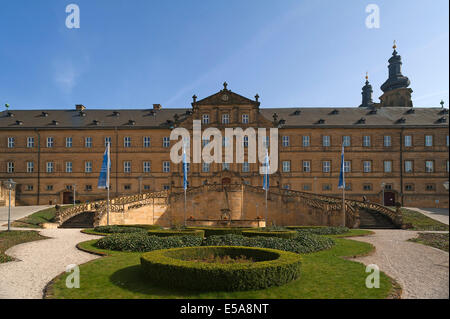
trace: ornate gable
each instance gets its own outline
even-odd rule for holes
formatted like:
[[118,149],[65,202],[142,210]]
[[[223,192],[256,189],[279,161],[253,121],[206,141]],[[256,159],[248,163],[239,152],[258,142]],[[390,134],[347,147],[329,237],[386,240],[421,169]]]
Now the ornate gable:
[[224,88],[218,92],[214,94],[199,101],[196,101],[194,96],[194,101],[191,106],[206,105],[253,105],[259,107],[260,103],[258,100],[259,96],[257,95],[255,96],[256,100],[252,100],[233,92],[227,88],[228,83],[224,82]]

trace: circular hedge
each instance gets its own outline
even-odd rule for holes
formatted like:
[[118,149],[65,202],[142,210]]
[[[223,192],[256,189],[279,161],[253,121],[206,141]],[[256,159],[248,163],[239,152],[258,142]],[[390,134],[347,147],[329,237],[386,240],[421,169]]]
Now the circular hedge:
[[178,236],[194,236],[202,238],[204,238],[205,232],[202,230],[198,229],[187,229],[183,230],[150,230],[148,231],[148,235],[161,237]]
[[[232,246],[205,246],[201,247],[176,248],[164,250],[159,250],[143,254],[141,258],[141,266],[144,273],[153,284],[162,286],[204,291],[230,291],[264,289],[273,286],[280,286],[298,278],[300,274],[301,259],[299,255],[292,253],[269,249]],[[234,263],[230,264],[218,263],[210,263],[186,260],[190,258],[200,258],[211,254],[215,256],[228,256],[232,257],[245,256],[253,259],[257,262],[249,263]]]
[[247,228],[241,227],[243,228],[231,227],[189,227],[186,229],[197,230],[203,230],[205,234],[205,237],[208,237],[217,235],[221,235],[234,234],[238,235],[242,234],[242,231],[246,230],[250,230],[253,228]]
[[111,226],[98,226],[93,229],[93,233],[94,232],[102,234],[110,234],[131,233],[137,233],[141,232],[143,233],[147,231],[143,228],[137,227],[113,225],[109,225]]
[[297,232],[292,230],[279,231],[275,231],[255,230],[244,230],[243,232],[242,230],[242,235],[249,237],[274,237],[288,239],[293,239],[297,236]]
[[343,234],[349,232],[350,229],[346,227],[340,226],[287,226],[288,229],[290,229],[303,232],[307,232],[318,235],[334,235]]

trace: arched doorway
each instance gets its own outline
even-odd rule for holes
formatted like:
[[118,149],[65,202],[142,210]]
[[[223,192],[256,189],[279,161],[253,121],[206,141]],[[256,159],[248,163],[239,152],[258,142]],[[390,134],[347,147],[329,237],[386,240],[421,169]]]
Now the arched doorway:
[[387,206],[395,206],[395,193],[391,191],[385,191],[384,194],[384,205]]

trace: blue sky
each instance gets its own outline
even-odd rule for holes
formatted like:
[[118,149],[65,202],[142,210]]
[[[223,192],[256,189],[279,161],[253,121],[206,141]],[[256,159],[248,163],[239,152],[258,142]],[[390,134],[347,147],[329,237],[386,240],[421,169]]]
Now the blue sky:
[[[157,102],[166,107],[189,107],[193,93],[201,99],[219,90],[226,80],[231,90],[249,97],[259,93],[262,107],[355,106],[360,104],[364,75],[368,71],[376,102],[381,94],[380,87],[387,77],[387,60],[391,56],[393,39],[397,40],[398,50],[403,60],[403,73],[411,79],[414,106],[438,106],[442,98],[448,106],[449,94],[449,0],[418,1],[406,0],[375,1],[347,0],[338,1],[264,0],[160,0],[50,0],[40,1],[18,0],[0,0],[0,110],[6,102],[14,109],[34,109],[71,108],[80,103],[90,108],[146,108]],[[65,25],[67,14],[64,9],[72,2],[80,7],[80,29],[68,29]],[[368,29],[365,25],[367,14],[364,9],[372,2],[380,7],[380,29]]]

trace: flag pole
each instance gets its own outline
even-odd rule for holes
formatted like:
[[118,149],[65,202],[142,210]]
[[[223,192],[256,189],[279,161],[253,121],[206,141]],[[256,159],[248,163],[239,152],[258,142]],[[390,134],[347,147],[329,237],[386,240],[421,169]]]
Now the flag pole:
[[185,141],[183,141],[183,162],[182,166],[183,172],[183,179],[184,197],[184,227],[188,226],[187,225],[186,220],[186,206],[187,198],[186,200],[187,194],[186,196],[187,182],[187,166],[186,162],[187,162],[186,158]]
[[108,152],[107,175],[107,186],[106,184],[107,190],[107,224],[109,227],[110,221],[110,143],[108,142]]
[[342,194],[342,216],[343,214],[342,221],[342,226],[345,227],[346,225],[346,219],[345,200],[345,168],[344,170],[345,164],[344,145],[342,145],[342,175],[343,179]]

